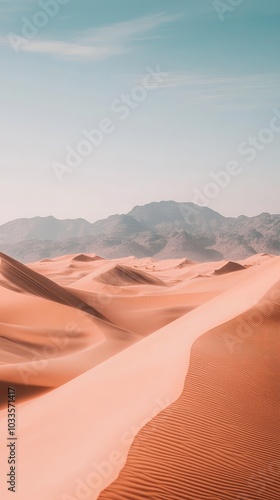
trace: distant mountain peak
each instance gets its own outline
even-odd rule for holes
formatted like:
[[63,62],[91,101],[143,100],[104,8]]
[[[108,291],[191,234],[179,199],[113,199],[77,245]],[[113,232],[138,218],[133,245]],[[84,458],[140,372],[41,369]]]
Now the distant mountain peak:
[[240,216],[236,218],[224,216],[207,207],[198,206],[190,202],[169,201],[152,202],[145,205],[138,205],[126,214],[114,215],[93,223],[81,218],[60,220],[53,216],[26,218],[17,219],[0,226],[0,250],[19,260],[25,261],[33,261],[65,254],[74,253],[86,254],[93,253],[109,258],[125,257],[133,254],[137,257],[174,258],[190,259],[195,261],[212,260],[226,260],[233,261],[248,257],[257,253],[263,253],[280,255],[280,215],[273,215],[266,212],[254,217]]

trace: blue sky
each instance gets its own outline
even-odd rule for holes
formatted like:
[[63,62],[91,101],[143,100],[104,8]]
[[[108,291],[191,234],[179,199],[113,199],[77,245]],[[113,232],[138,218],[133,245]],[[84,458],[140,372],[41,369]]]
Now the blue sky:
[[[276,132],[250,163],[238,150],[239,145],[269,127],[275,108],[280,108],[279,30],[280,4],[278,0],[243,0],[235,7],[224,11],[222,21],[211,0],[55,0],[50,12],[52,0],[0,0],[1,101],[0,210],[0,223],[16,218],[51,214],[59,218],[83,217],[91,221],[116,213],[126,212],[135,205],[163,199],[182,201],[195,201],[195,193],[203,191],[212,178],[210,174],[225,170],[229,161],[238,161],[242,172],[204,204],[226,215],[255,214],[265,211],[280,213],[278,190],[280,174],[278,163],[280,133]],[[82,131],[96,129],[103,119],[110,119],[114,130],[70,172],[65,172],[60,183],[55,173],[54,164],[65,164],[67,146],[75,150],[84,137]],[[154,70],[158,67],[166,75],[155,89],[147,91],[145,98],[132,109],[123,121],[112,109],[112,103],[141,86],[148,67]],[[228,5],[231,1],[225,0],[220,6]]]

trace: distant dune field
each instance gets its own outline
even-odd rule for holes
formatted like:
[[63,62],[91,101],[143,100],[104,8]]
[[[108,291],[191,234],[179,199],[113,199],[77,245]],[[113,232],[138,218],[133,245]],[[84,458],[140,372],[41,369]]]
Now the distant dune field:
[[[280,369],[280,257],[257,255],[240,261],[197,262],[187,259],[160,260],[130,257],[108,260],[93,254],[69,254],[24,265],[1,253],[0,280],[0,383],[1,390],[0,428],[5,430],[7,425],[6,387],[15,387],[17,394],[17,416],[18,456],[17,474],[18,490],[14,497],[23,500],[276,500],[280,499],[280,394],[278,388]],[[0,448],[0,471],[7,470],[6,430]],[[4,479],[0,484],[0,498],[6,500],[11,497]]]

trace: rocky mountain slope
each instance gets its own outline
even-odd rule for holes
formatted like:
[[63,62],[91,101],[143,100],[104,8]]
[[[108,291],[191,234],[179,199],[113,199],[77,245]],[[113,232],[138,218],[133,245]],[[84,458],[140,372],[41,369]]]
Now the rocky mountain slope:
[[202,207],[189,203],[179,203],[172,201],[162,201],[134,207],[128,214],[114,215],[91,224],[84,219],[66,220],[59,220],[53,217],[36,217],[29,219],[18,219],[0,226],[0,250],[23,262],[33,261],[70,253],[91,252],[110,258],[124,257],[130,255],[134,255],[139,258],[148,256],[156,258],[179,258],[184,257],[199,261],[228,259],[235,260],[245,258],[257,253],[269,253],[280,255],[280,216],[263,213],[254,217],[241,216],[237,218],[225,217],[206,207]]

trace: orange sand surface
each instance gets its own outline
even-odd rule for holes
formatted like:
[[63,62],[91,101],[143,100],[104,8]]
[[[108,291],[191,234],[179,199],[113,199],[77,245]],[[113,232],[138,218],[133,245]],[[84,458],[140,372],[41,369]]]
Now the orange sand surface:
[[280,258],[262,254],[239,262],[195,263],[187,259],[163,260],[127,258],[107,260],[94,255],[69,255],[25,265],[1,254],[0,279],[0,472],[0,498],[6,500],[13,494],[7,490],[6,475],[9,470],[7,440],[7,386],[15,387],[17,392],[17,487],[13,497],[22,500],[142,500],[278,500],[280,496],[280,393],[278,387],[280,368]]

